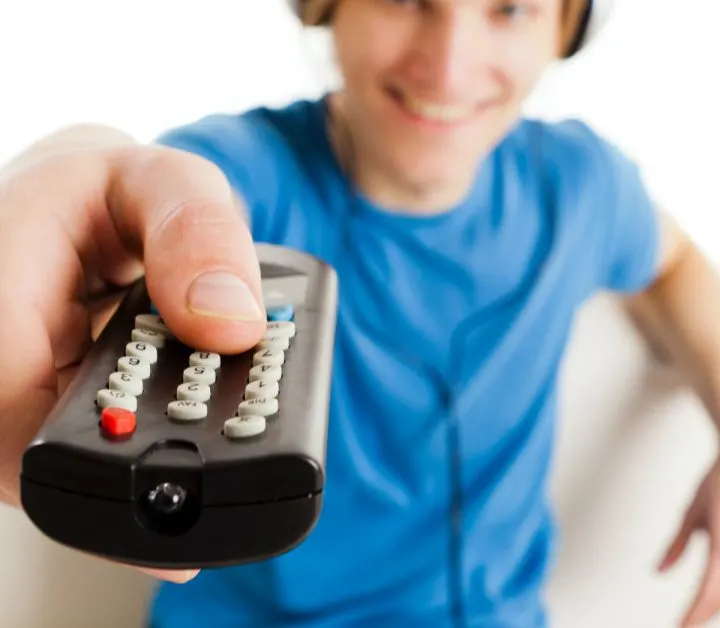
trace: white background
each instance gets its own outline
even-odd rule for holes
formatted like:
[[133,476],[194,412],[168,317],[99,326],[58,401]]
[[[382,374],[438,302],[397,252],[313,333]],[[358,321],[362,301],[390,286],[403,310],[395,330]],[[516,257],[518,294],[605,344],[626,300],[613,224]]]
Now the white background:
[[[215,111],[236,111],[258,104],[281,104],[293,98],[317,95],[323,86],[324,67],[311,53],[311,43],[278,0],[124,0],[116,3],[81,0],[0,0],[0,163],[43,134],[76,122],[104,122],[124,129],[148,141],[165,129]],[[553,599],[560,628],[668,628],[690,598],[702,563],[701,545],[675,576],[657,581],[650,571],[707,461],[711,436],[693,398],[681,396],[652,411],[629,399],[642,387],[637,346],[619,358],[614,347],[591,323],[587,342],[576,344],[566,407],[593,425],[574,423],[563,441],[558,489],[561,518],[571,523],[558,577],[553,583]],[[720,4],[714,0],[620,0],[618,12],[598,45],[579,59],[552,72],[528,110],[548,117],[582,116],[638,159],[656,196],[668,207],[715,262],[720,262],[718,147],[720,136],[718,76]],[[146,582],[56,549],[35,534],[17,513],[3,512],[0,526],[0,625],[16,628],[55,628],[116,625],[131,628],[128,617],[136,618],[147,591]],[[629,413],[650,420],[631,434],[604,419]],[[616,343],[629,337],[616,325],[609,332]]]

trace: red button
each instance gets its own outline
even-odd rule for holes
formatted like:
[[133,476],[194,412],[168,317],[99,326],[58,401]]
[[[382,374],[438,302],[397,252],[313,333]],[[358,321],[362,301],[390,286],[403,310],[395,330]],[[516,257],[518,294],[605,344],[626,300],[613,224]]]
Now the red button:
[[123,408],[114,408],[111,407],[103,409],[101,416],[101,426],[104,432],[112,436],[125,436],[134,432],[136,425],[136,417],[135,413]]

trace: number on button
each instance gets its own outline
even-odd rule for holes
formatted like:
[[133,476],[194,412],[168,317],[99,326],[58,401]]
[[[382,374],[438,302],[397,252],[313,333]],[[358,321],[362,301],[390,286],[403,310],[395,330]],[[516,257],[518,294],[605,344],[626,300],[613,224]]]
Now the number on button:
[[277,397],[279,393],[279,386],[277,381],[257,380],[247,384],[245,391],[245,395],[246,399],[252,399],[269,397],[272,398]]
[[103,389],[98,391],[96,399],[97,405],[101,408],[112,408],[110,407],[122,408],[133,412],[137,411],[137,398],[125,392],[116,390],[107,389]]
[[211,396],[211,392],[210,388],[207,384],[199,382],[182,383],[177,389],[176,394],[178,400],[188,400],[192,401],[205,402],[209,400]]
[[216,374],[214,370],[203,366],[192,366],[185,369],[183,373],[183,382],[187,383],[190,382],[197,382],[204,383],[209,385],[214,383],[216,379]]
[[143,380],[139,376],[126,372],[115,372],[110,375],[108,387],[113,390],[117,390],[122,391],[134,396],[142,395],[143,389]]
[[253,364],[256,365],[266,364],[280,366],[284,363],[284,353],[282,350],[269,348],[271,349],[266,349],[256,352],[253,357]]
[[203,366],[212,369],[218,369],[221,364],[220,354],[208,352],[194,352],[189,359],[189,364],[192,366]]
[[164,334],[151,330],[134,328],[131,333],[131,337],[133,341],[142,342],[152,345],[157,348],[161,348],[165,346],[166,338]]
[[271,364],[260,364],[251,368],[249,372],[249,381],[261,380],[276,381],[280,380],[282,376],[282,369],[280,366]]
[[150,363],[141,358],[133,356],[123,356],[118,361],[118,371],[123,372],[131,373],[143,379],[148,379],[151,374],[151,370]]
[[129,357],[138,357],[145,360],[151,364],[157,363],[158,355],[156,347],[150,344],[135,341],[127,344],[126,347],[126,355]]

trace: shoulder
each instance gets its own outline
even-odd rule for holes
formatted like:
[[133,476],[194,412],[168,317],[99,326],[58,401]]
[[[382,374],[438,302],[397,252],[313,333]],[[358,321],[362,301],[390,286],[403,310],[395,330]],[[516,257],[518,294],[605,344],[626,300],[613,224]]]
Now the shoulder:
[[312,155],[323,143],[318,141],[318,134],[323,132],[322,119],[322,101],[299,100],[281,107],[257,107],[238,113],[217,113],[205,116],[189,123],[169,129],[156,139],[156,143],[202,156],[215,164],[223,171],[229,183],[247,207],[254,236],[260,238],[271,237],[274,228],[287,222],[287,213],[293,205],[293,200],[307,183],[308,162],[319,161]]
[[299,100],[281,107],[257,107],[238,113],[214,113],[183,125],[172,128],[161,134],[156,141],[161,144],[203,152],[214,158],[241,157],[261,158],[269,152],[276,158],[283,154],[290,155],[294,148],[308,139],[320,106],[319,101]]
[[594,179],[599,176],[608,176],[628,168],[633,169],[637,166],[620,148],[617,144],[582,120],[576,119],[567,119],[550,121],[528,118],[523,118],[509,135],[508,146],[515,150],[536,154],[542,165],[549,166],[550,170],[562,175],[565,180],[569,177],[585,177],[589,175]]

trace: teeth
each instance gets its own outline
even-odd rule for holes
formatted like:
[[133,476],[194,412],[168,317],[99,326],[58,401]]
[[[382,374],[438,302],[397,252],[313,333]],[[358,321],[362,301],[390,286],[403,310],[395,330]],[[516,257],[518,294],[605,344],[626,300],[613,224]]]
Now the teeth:
[[432,103],[404,96],[402,101],[409,111],[431,121],[446,122],[454,122],[469,117],[473,112],[474,108],[469,105],[447,105]]

